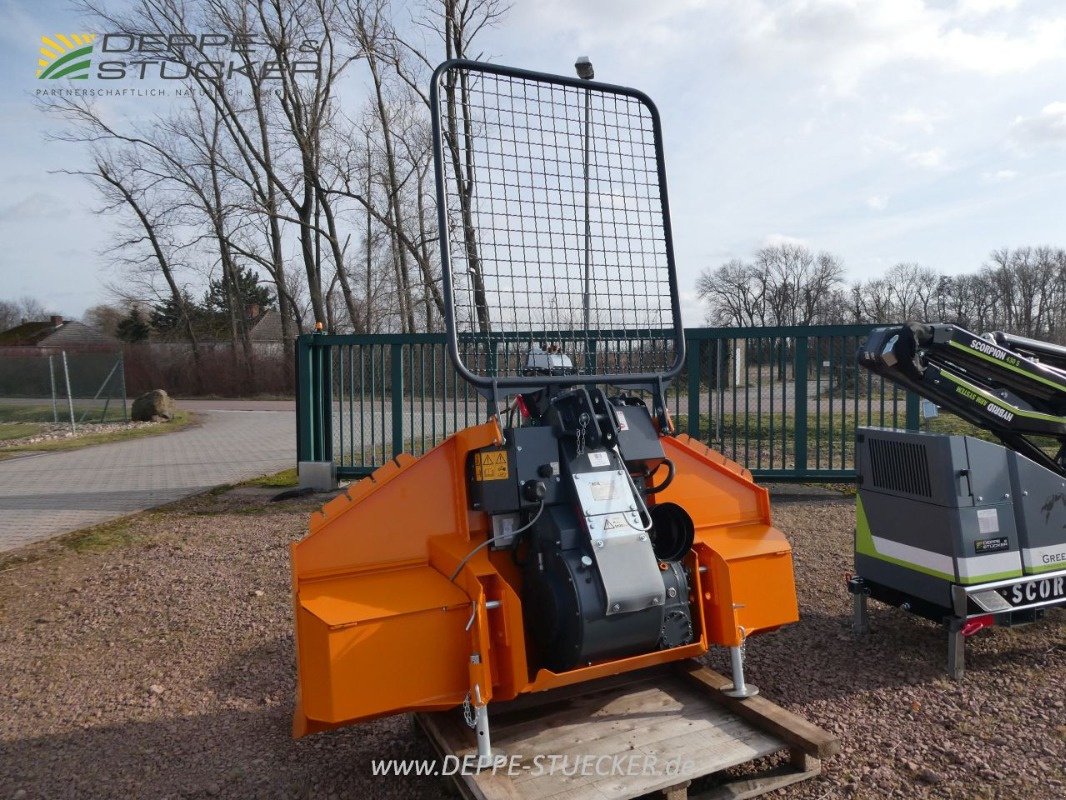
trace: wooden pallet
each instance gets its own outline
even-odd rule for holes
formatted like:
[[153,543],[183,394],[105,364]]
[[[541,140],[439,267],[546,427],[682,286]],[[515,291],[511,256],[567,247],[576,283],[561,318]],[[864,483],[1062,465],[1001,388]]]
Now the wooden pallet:
[[[753,797],[820,774],[820,760],[840,750],[835,737],[761,696],[740,700],[727,697],[720,690],[732,684],[727,678],[695,662],[685,662],[519,698],[509,703],[489,705],[493,753],[509,760],[497,769],[452,776],[459,795],[470,800],[629,800],[647,795],[672,800]],[[415,715],[439,755],[472,761],[477,754],[473,733],[458,711]],[[779,752],[788,752],[788,764],[737,780],[715,773]],[[665,765],[688,765],[684,774],[669,771]],[[613,767],[618,757],[625,766],[620,770]],[[636,764],[638,775],[625,768]]]

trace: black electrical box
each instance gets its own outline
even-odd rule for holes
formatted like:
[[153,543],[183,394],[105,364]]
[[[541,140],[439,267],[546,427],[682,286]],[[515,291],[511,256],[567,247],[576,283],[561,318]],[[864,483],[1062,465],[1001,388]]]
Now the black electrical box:
[[472,452],[468,457],[467,470],[467,482],[470,489],[470,500],[472,509],[494,513],[516,512],[519,508],[519,499],[518,484],[513,450],[506,446],[492,446]]
[[615,415],[618,431],[618,445],[621,456],[627,464],[640,463],[650,470],[654,470],[666,457],[657,432],[645,407],[640,405],[613,405],[612,409]]
[[520,500],[525,508],[537,507],[538,503],[531,493],[523,491],[531,482],[541,482],[544,486],[544,503],[548,505],[562,501],[560,480],[559,445],[552,428],[543,426],[531,426],[507,431],[508,442],[513,442],[517,467],[517,483],[520,488]]

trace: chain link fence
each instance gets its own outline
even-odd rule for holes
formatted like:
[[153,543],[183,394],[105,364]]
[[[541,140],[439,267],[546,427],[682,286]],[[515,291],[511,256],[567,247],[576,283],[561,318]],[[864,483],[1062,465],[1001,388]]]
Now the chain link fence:
[[112,423],[128,421],[124,361],[122,351],[108,348],[72,348],[0,347],[0,425],[8,428],[5,438],[16,438],[22,430],[28,435],[34,427],[43,424],[67,427],[73,432],[86,423]]

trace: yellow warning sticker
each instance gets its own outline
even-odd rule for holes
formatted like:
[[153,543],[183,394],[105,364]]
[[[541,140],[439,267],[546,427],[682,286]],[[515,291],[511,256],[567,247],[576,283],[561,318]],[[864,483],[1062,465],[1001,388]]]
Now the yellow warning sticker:
[[509,471],[507,451],[500,450],[498,451],[480,452],[475,454],[474,466],[475,470],[475,481],[505,480],[509,478]]

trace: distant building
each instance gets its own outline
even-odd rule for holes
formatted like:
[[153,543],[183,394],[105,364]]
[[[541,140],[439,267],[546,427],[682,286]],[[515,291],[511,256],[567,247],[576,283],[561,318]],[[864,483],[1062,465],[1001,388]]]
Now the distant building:
[[46,321],[24,321],[19,325],[0,333],[0,346],[46,348],[72,348],[89,347],[96,348],[107,347],[118,348],[122,345],[119,340],[77,321],[65,321],[62,316],[55,315]]
[[42,398],[69,393],[72,398],[117,397],[123,384],[123,371],[116,372],[116,367],[121,365],[122,342],[80,322],[68,321],[57,315],[46,321],[26,321],[0,333],[0,397],[23,397]]
[[266,343],[275,344],[284,342],[282,334],[282,318],[280,313],[273,309],[260,310],[258,306],[249,306],[249,337],[253,343]]
[[250,305],[247,310],[249,330],[249,337],[256,353],[262,355],[273,355],[283,353],[286,347],[291,347],[293,342],[285,340],[282,333],[282,317],[279,311],[272,309],[261,310],[258,305]]

